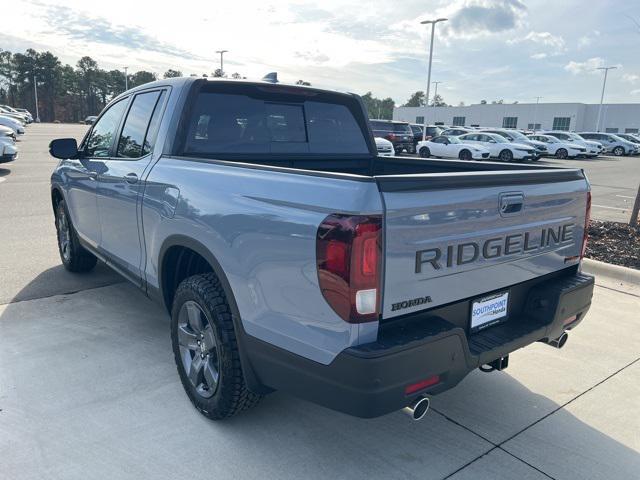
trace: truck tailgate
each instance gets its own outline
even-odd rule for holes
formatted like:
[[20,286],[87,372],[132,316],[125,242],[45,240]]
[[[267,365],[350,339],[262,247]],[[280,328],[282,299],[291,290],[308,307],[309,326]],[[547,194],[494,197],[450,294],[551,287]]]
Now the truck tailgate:
[[512,285],[574,265],[578,263],[584,232],[588,184],[581,170],[565,169],[531,171],[512,171],[376,176],[385,206],[384,246],[385,250],[382,317],[389,318],[497,291]]

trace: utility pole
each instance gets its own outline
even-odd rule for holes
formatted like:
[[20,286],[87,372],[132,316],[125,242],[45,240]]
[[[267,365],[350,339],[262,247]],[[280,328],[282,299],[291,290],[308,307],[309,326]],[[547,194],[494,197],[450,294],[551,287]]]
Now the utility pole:
[[609,70],[616,69],[616,66],[609,67],[600,67],[595,70],[604,70],[604,75],[602,91],[601,96],[600,103],[598,111],[596,126],[596,131],[599,132],[600,130],[600,122],[604,96],[608,72]]
[[537,113],[538,106],[540,98],[542,98],[541,96],[537,96],[536,99],[536,105],[534,111],[533,134],[534,133],[535,135],[536,131]]
[[223,59],[223,55],[229,51],[227,50],[219,50],[215,52],[219,54],[220,54],[220,68],[221,74],[224,74]]
[[427,125],[427,114],[429,106],[429,100],[431,80],[432,61],[433,53],[433,49],[435,30],[435,25],[440,22],[447,21],[447,18],[441,18],[434,20],[426,20],[419,23],[424,24],[431,24],[431,28],[430,47],[429,54],[428,71],[427,86],[425,102],[425,113],[423,121],[423,141],[427,140],[426,139]]
[[435,99],[437,96],[438,84],[443,83],[442,81],[433,81],[435,82],[431,82],[435,85],[433,101],[432,103],[434,107],[435,105]]
[[35,121],[36,123],[40,123],[40,121],[38,103],[37,82],[36,76],[35,73],[33,77],[34,87],[35,107],[36,113],[36,117]]
[[122,68],[124,68],[125,84],[125,91],[129,90],[128,89],[128,67],[126,66]]

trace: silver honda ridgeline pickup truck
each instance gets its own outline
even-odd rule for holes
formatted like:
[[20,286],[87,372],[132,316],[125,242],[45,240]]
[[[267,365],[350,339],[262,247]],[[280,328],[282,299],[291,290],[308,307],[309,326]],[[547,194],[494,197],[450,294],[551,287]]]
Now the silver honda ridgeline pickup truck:
[[190,401],[206,416],[220,420],[254,405],[266,394],[277,389],[358,417],[376,417],[402,408],[418,419],[428,410],[429,397],[456,386],[472,369],[500,370],[506,367],[509,353],[538,341],[561,347],[568,331],[581,322],[590,306],[594,281],[579,268],[585,249],[590,206],[590,187],[582,170],[506,163],[434,160],[403,157],[379,157],[364,107],[358,95],[276,83],[180,78],[149,83],[126,92],[111,101],[78,146],[74,139],[57,139],[50,143],[50,153],[60,161],[51,178],[51,196],[61,260],[69,272],[89,272],[99,259],[130,280],[170,311],[172,344],[179,375]]

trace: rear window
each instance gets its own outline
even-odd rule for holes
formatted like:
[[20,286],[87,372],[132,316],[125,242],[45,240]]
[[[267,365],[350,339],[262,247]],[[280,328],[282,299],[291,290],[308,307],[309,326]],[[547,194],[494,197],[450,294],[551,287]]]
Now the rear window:
[[413,135],[413,134],[409,125],[405,124],[404,124],[397,123],[393,124],[393,132],[396,133],[405,134],[409,134]]
[[230,154],[370,154],[365,136],[348,104],[323,100],[323,93],[284,94],[276,89],[271,93],[268,88],[245,86],[244,90],[251,93],[240,93],[237,86],[232,92],[201,91],[191,112],[184,149],[185,154],[223,155]]
[[376,131],[389,132],[393,132],[393,124],[389,122],[373,121],[370,122],[372,130]]

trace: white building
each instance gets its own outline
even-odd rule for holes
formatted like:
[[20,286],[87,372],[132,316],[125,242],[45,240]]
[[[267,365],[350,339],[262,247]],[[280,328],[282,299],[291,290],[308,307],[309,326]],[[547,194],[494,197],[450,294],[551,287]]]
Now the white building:
[[[450,107],[398,107],[394,109],[393,119],[414,123],[423,124],[425,114],[428,124],[440,124],[458,126],[502,127],[507,128],[533,129],[535,123],[535,129],[549,130],[596,131],[599,104],[567,103],[521,103],[517,104],[476,104],[468,106]],[[599,130],[614,133],[638,133],[640,129],[640,103],[633,104],[603,104]]]

